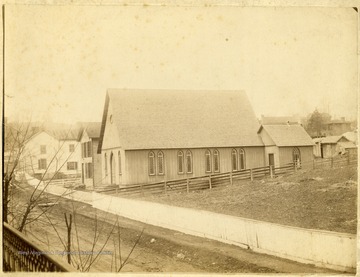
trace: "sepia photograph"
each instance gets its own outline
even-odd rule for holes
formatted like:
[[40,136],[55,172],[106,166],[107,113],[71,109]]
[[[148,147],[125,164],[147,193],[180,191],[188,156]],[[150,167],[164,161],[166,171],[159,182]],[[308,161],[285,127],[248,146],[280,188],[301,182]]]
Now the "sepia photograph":
[[172,1],[165,3],[155,0],[151,2],[88,3],[37,3],[6,4],[2,6],[3,63],[2,172],[3,181],[2,198],[2,272],[34,272],[188,274],[355,274],[357,266],[358,154],[358,56],[359,12],[357,6],[245,5],[237,1]]

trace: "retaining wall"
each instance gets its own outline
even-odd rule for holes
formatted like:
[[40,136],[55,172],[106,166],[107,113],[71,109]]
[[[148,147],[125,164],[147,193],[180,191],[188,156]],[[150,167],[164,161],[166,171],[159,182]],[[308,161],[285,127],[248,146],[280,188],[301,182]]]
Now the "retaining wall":
[[[53,186],[48,186],[45,191],[57,195],[62,195],[67,198],[88,203],[95,208],[149,224],[179,231],[189,234],[212,239],[250,249],[256,252],[264,253],[304,263],[314,264],[318,266],[337,270],[354,272],[356,265],[356,235],[326,231],[313,230],[282,225],[231,216],[204,211],[166,205],[144,201],[123,198],[92,192],[71,191],[64,188]],[[35,185],[40,181],[28,180],[30,184]]]

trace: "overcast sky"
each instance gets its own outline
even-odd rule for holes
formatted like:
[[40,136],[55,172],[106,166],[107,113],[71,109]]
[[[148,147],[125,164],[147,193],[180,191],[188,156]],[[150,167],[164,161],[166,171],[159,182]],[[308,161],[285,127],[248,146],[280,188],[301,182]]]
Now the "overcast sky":
[[51,120],[55,122],[101,121],[106,91],[108,88],[245,90],[257,115],[305,115],[317,108],[321,111],[329,111],[333,116],[355,118],[357,114],[357,12],[351,8],[284,8],[202,7],[106,6],[18,6],[6,6],[5,15],[5,70],[6,116],[22,119],[32,113],[33,120]]

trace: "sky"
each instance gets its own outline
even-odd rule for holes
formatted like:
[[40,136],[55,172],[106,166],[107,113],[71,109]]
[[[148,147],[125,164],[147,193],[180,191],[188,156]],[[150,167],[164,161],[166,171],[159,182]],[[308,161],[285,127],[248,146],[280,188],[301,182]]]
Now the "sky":
[[14,120],[25,120],[31,115],[33,121],[48,121],[70,123],[81,121],[101,121],[107,88],[150,89],[226,90],[245,90],[257,115],[280,116],[297,114],[303,116],[317,109],[337,117],[357,118],[357,90],[358,84],[357,51],[357,12],[351,8],[250,7],[172,7],[150,6],[50,6],[10,5],[5,7],[5,115]]

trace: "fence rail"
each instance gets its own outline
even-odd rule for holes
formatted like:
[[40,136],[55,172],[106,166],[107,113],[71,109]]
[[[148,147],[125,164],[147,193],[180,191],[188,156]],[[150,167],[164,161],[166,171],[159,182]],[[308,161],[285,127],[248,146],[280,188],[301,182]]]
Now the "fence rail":
[[156,194],[171,192],[190,192],[199,190],[210,189],[230,184],[237,180],[252,180],[264,178],[268,176],[272,178],[279,175],[290,174],[302,168],[314,168],[334,167],[349,166],[357,164],[357,156],[353,155],[345,155],[340,157],[329,159],[314,160],[307,162],[302,162],[301,166],[298,164],[290,163],[280,167],[275,168],[271,166],[261,167],[223,173],[217,173],[196,177],[192,177],[180,179],[170,180],[152,183],[134,185],[121,188],[104,189],[104,193],[110,194],[133,195]]
[[3,270],[6,271],[44,272],[75,272],[76,270],[71,266],[60,260],[55,259],[49,255],[43,250],[32,242],[27,239],[26,236],[6,223],[3,223]]

